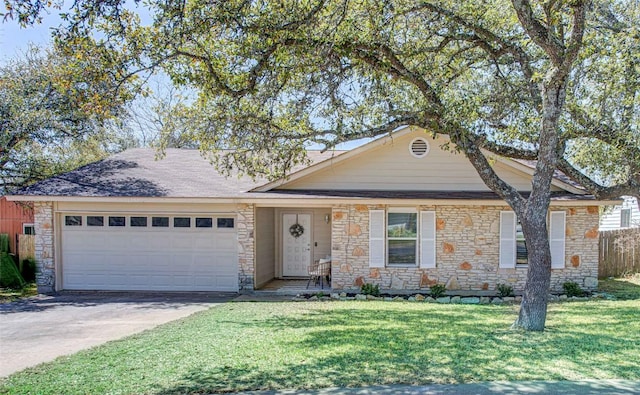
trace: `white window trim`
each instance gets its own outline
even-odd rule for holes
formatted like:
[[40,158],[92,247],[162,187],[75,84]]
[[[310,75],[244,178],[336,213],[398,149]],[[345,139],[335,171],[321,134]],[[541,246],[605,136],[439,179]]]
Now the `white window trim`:
[[[516,214],[512,211],[500,211],[500,218],[499,241],[499,268],[525,268],[529,264],[517,264],[517,247],[516,228],[518,221]],[[547,219],[549,243],[551,258],[551,265],[552,269],[565,269],[566,241],[566,237],[565,233],[566,227],[566,211],[554,210],[556,211],[548,211],[546,218]],[[512,216],[513,220],[513,228],[511,233],[512,237],[503,240],[503,229],[505,216]],[[561,238],[553,238],[554,226],[554,221],[552,217],[561,218],[562,228],[560,234]],[[508,254],[510,251],[513,256],[513,260],[505,261],[503,254]]]
[[[369,210],[369,268],[384,268],[386,264],[386,210]],[[380,220],[379,229],[374,229],[374,219]]]
[[[419,210],[419,207],[390,207],[383,210],[369,210],[369,268],[383,268],[387,267],[396,268],[400,267],[423,268],[436,268],[436,232],[435,228],[436,216],[435,211]],[[387,225],[389,213],[407,213],[416,214],[417,225],[417,233],[415,238],[410,237],[396,238],[390,240],[411,240],[416,242],[416,263],[405,263],[389,264],[388,249],[388,245],[389,239]],[[429,230],[423,228],[423,225],[429,227]]]
[[26,234],[25,231],[26,228],[28,227],[32,227],[34,231],[33,234],[35,234],[35,224],[33,223],[23,223],[22,226],[22,234]]
[[[419,211],[413,207],[390,207],[385,213],[385,224],[388,223],[388,214],[401,213],[416,214],[416,237],[393,237],[391,239],[388,235],[388,230],[386,225],[384,229],[385,243],[385,258],[386,266],[391,267],[418,267],[420,259],[420,250],[419,246],[420,242],[420,222]],[[416,242],[415,255],[415,263],[389,263],[389,240],[407,240]]]
[[[419,268],[436,268],[437,264],[436,243],[436,211],[424,211],[420,211],[419,220],[419,227],[418,231],[420,240],[419,247]],[[429,232],[423,225],[427,225]],[[433,237],[428,237],[430,233]]]
[[626,228],[631,226],[632,209],[630,208],[622,208],[620,212],[620,228]]
[[[511,269],[516,267],[517,252],[516,249],[516,228],[517,220],[515,212],[511,211],[500,211],[499,243],[499,268],[506,268]],[[509,224],[511,229],[507,229],[508,237],[503,237],[504,230],[507,225],[504,224],[510,219],[507,217],[510,217],[511,224]]]

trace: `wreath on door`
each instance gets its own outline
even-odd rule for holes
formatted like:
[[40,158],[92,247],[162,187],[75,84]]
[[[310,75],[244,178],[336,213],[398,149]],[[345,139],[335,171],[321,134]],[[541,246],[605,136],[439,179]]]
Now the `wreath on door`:
[[298,217],[296,214],[296,223],[292,225],[289,229],[290,234],[294,237],[297,238],[304,234],[304,227],[300,224],[298,222]]

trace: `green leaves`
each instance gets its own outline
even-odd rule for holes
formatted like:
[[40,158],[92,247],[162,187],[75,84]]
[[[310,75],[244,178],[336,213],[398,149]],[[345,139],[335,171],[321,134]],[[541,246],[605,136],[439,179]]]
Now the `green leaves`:
[[113,118],[121,114],[123,104],[132,97],[127,84],[119,85],[111,73],[104,73],[99,60],[81,55],[70,56],[59,49],[43,50],[32,46],[23,59],[15,59],[0,67],[0,165],[0,188],[3,192],[59,173],[101,158],[107,153],[117,148],[122,143],[112,127]]

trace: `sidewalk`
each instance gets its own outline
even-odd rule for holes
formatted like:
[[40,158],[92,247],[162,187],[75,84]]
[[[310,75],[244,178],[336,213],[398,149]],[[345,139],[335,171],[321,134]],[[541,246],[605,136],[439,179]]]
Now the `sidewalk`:
[[330,395],[413,395],[451,395],[455,394],[468,395],[486,395],[499,394],[518,395],[523,394],[527,395],[552,394],[587,395],[630,395],[640,394],[640,381],[622,380],[583,380],[581,381],[534,381],[512,382],[494,382],[467,384],[449,385],[407,386],[402,385],[380,386],[357,388],[333,388],[317,390],[294,390],[272,391],[244,392],[240,394],[265,395],[279,394],[284,395],[303,395],[307,394]]

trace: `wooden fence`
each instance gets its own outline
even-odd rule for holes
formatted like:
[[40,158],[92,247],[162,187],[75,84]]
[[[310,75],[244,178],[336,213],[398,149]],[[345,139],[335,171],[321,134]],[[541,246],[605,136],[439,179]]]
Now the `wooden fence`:
[[634,228],[630,229],[603,231],[600,232],[599,247],[599,278],[618,277],[627,274],[636,273],[640,273],[640,228]]
[[20,234],[18,237],[18,255],[20,258],[20,260],[31,258],[35,258],[35,235],[30,235]]

